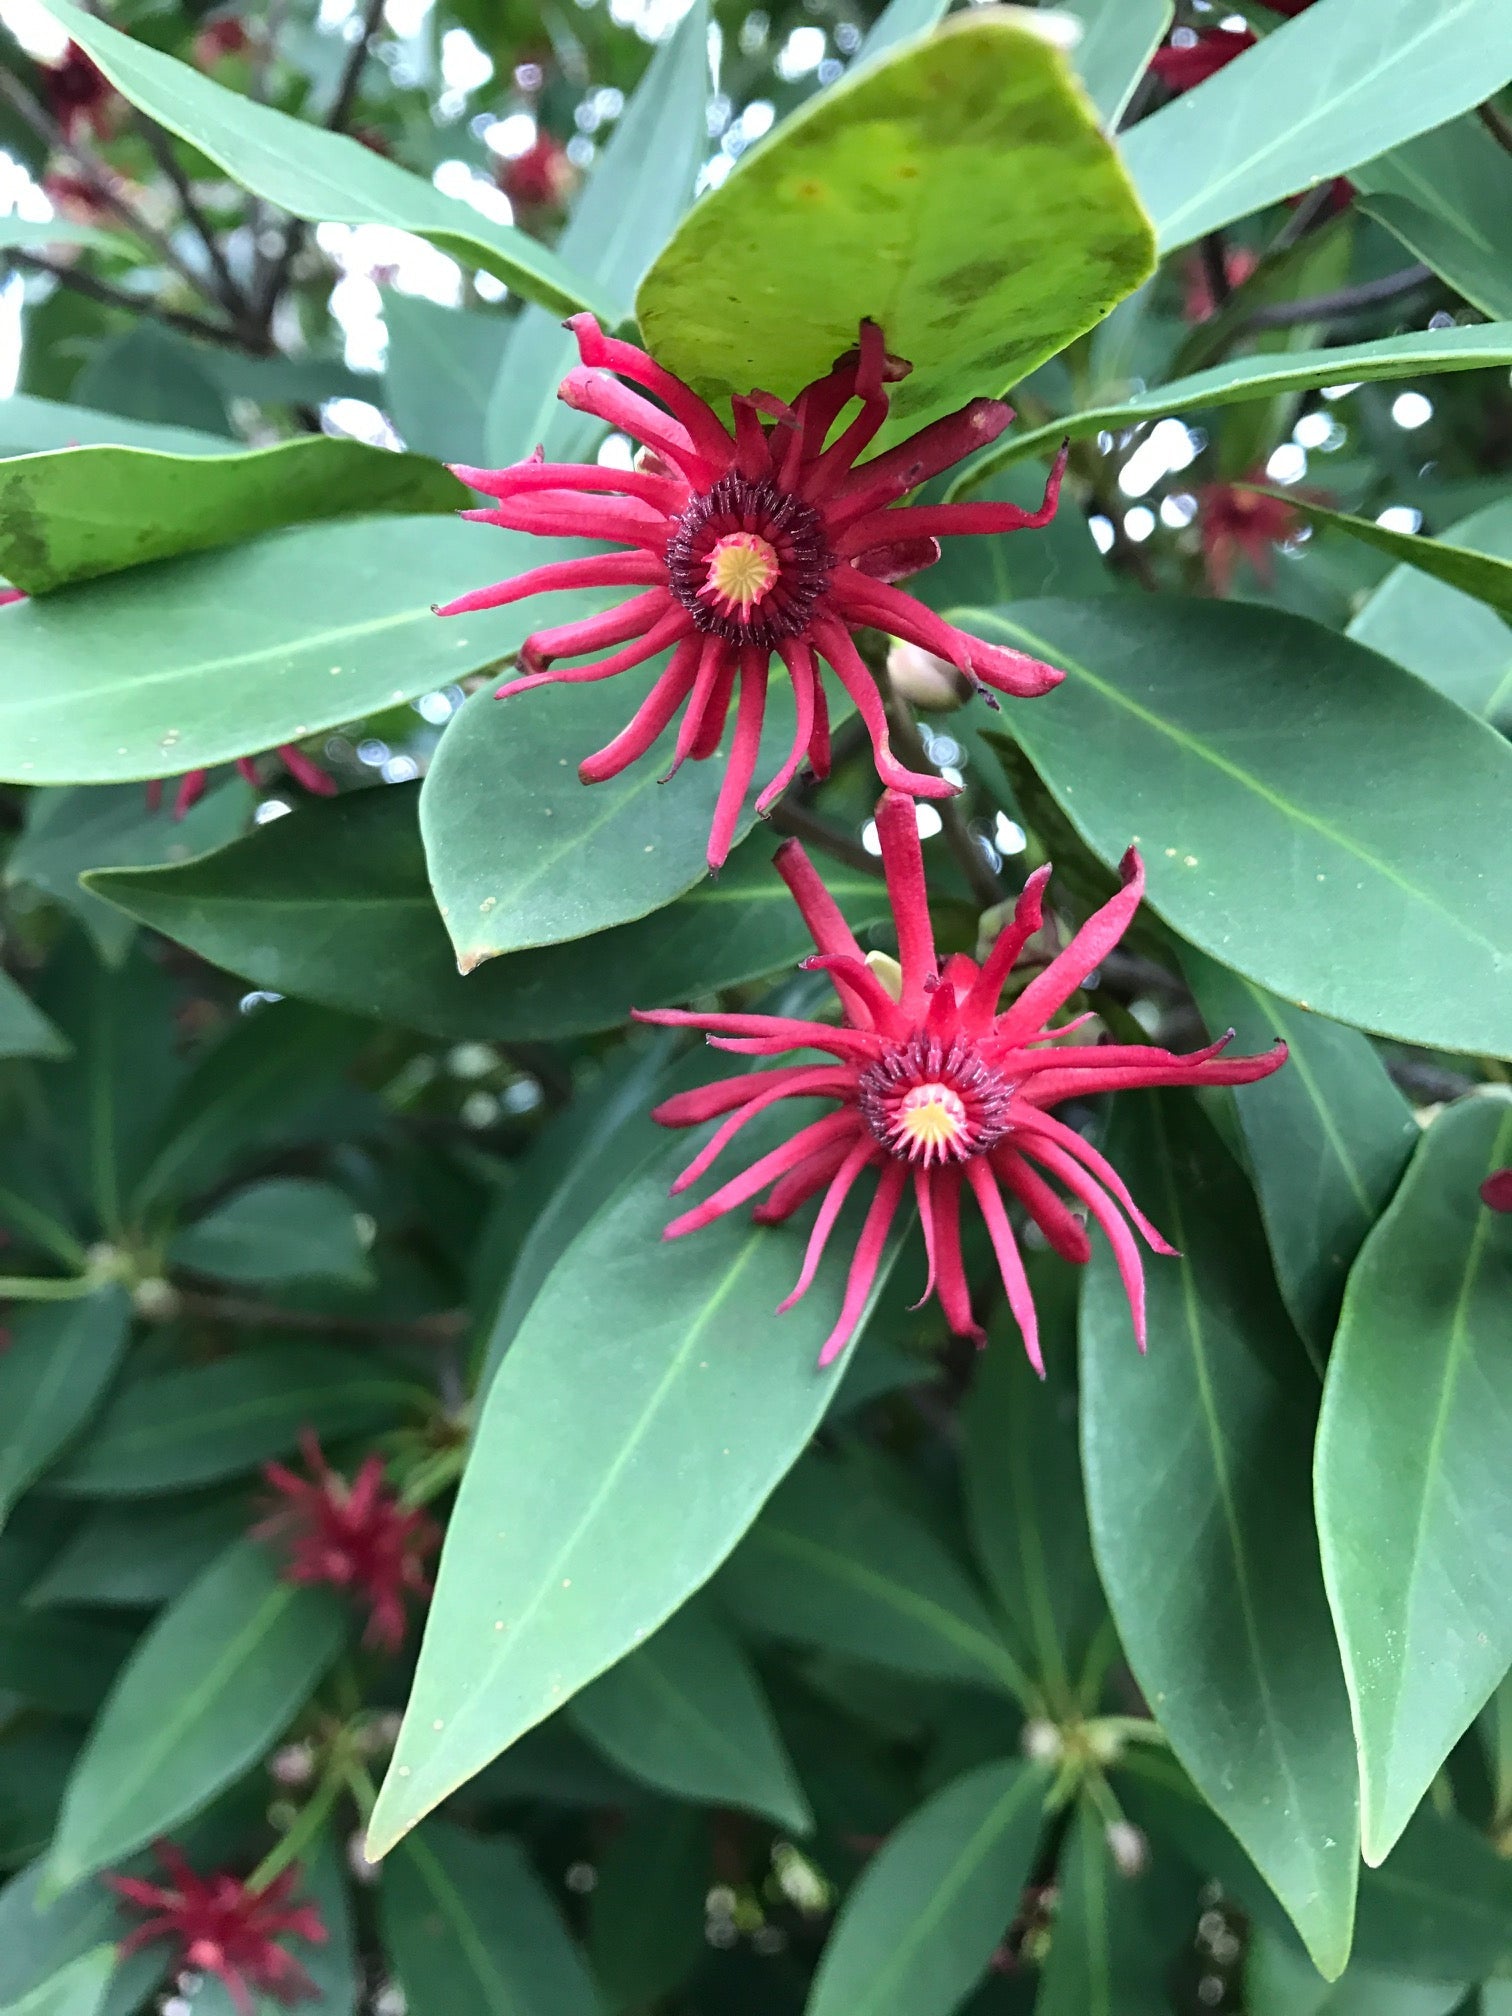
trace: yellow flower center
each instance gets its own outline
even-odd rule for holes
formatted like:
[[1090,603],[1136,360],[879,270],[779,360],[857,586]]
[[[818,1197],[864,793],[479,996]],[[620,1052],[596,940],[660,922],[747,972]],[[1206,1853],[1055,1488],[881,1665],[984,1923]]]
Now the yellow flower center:
[[726,602],[747,611],[770,591],[780,571],[778,556],[770,544],[755,533],[738,532],[726,535],[717,542],[708,556],[706,586],[703,592],[706,598]]
[[949,1085],[930,1081],[912,1088],[901,1101],[895,1124],[900,1143],[926,1151],[950,1149],[961,1140],[966,1130],[967,1116],[963,1101]]

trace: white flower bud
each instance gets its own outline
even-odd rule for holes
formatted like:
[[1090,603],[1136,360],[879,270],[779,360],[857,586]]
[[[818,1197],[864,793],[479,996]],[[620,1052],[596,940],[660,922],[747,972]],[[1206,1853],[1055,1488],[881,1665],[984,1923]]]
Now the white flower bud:
[[1021,1740],[1024,1753],[1031,1761],[1049,1764],[1058,1763],[1064,1755],[1064,1741],[1061,1731],[1051,1722],[1042,1718],[1033,1718],[1025,1722]]
[[932,711],[948,711],[960,707],[967,696],[967,688],[959,672],[946,661],[914,644],[895,641],[890,648],[887,663],[888,679],[898,696],[913,706]]
[[1131,1880],[1143,1874],[1149,1863],[1149,1843],[1141,1830],[1126,1820],[1118,1820],[1107,1825],[1105,1837],[1110,1854],[1119,1874]]

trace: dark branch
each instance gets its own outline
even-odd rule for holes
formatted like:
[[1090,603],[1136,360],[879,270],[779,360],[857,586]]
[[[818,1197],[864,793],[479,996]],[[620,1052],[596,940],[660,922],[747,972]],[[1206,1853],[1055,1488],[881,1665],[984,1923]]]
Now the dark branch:
[[250,304],[232,274],[213,228],[194,194],[190,181],[177,160],[170,135],[146,115],[138,113],[136,122],[160,169],[175,189],[185,217],[202,243],[215,278],[217,295],[227,312],[238,321],[247,314]]
[[791,792],[783,797],[772,810],[769,823],[773,830],[812,845],[837,860],[880,879],[883,873],[880,860],[868,854],[860,842],[831,821],[816,813]]
[[1381,278],[1302,300],[1270,304],[1256,308],[1245,320],[1244,330],[1289,328],[1312,323],[1325,323],[1358,314],[1404,297],[1436,279],[1428,265],[1417,263]]
[[187,1318],[233,1325],[328,1335],[359,1335],[442,1344],[451,1343],[466,1332],[471,1319],[466,1310],[442,1311],[409,1319],[386,1319],[286,1308],[253,1299],[212,1294],[174,1287],[171,1298],[164,1297],[164,1320]]
[[1500,146],[1512,154],[1512,122],[1493,101],[1488,100],[1477,108],[1479,118]]
[[60,265],[42,256],[8,248],[0,256],[18,269],[45,274],[66,289],[98,303],[161,322],[185,334],[237,349],[246,347],[236,330],[191,313],[169,310],[78,268]]

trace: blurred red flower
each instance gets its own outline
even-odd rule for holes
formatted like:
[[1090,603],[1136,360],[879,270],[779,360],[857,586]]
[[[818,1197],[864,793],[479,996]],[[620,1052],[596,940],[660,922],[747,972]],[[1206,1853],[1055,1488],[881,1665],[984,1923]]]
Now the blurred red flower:
[[1274,547],[1297,535],[1303,520],[1289,502],[1251,488],[1251,484],[1268,480],[1262,470],[1236,483],[1212,482],[1197,489],[1200,534],[1209,583],[1216,595],[1230,592],[1240,558],[1245,558],[1268,586],[1274,578]]
[[200,1876],[174,1843],[162,1841],[153,1850],[169,1881],[161,1884],[110,1874],[104,1880],[130,1906],[149,1915],[121,1944],[122,1958],[157,1940],[175,1945],[174,1967],[217,1976],[243,2016],[251,2016],[256,1993],[287,2003],[316,1998],[317,1990],[303,1966],[279,1941],[290,1936],[315,1945],[325,1944],[329,1936],[315,1905],[289,1905],[303,1872],[295,1864],[259,1890],[223,1870]]
[[1480,1188],[1480,1195],[1486,1206],[1498,1212],[1512,1213],[1512,1168],[1507,1168],[1496,1172],[1486,1178]]

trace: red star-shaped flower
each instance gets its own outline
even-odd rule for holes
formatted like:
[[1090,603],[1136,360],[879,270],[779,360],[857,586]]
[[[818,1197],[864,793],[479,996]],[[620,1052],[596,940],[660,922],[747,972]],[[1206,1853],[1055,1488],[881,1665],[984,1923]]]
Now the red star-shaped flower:
[[[937,559],[941,533],[996,533],[1048,523],[1056,508],[1066,451],[1054,465],[1040,510],[995,503],[899,505],[910,491],[1000,435],[1014,416],[1002,401],[982,398],[867,461],[857,462],[888,417],[889,387],[911,367],[886,353],[880,328],[863,322],[859,343],[789,405],[762,391],[735,398],[733,434],[702,399],[638,348],[608,337],[586,313],[571,320],[583,362],[564,379],[559,396],[644,444],[637,468],[545,464],[538,456],[499,473],[458,467],[461,479],[499,501],[496,507],[462,514],[512,529],[621,542],[628,552],[555,563],[464,596],[439,611],[442,616],[501,606],[549,589],[627,586],[641,591],[608,613],[533,634],[520,652],[523,673],[498,689],[501,698],[553,681],[596,681],[630,670],[669,648],[672,656],[625,730],[579,766],[584,783],[612,778],[643,754],[682,709],[671,769],[716,753],[733,701],[737,723],[707,852],[714,868],[725,860],[757,759],[771,654],[776,651],[793,682],[798,723],[789,755],[756,802],[766,812],[807,760],[821,778],[829,769],[829,729],[819,659],[829,666],[868,726],[882,783],[922,796],[952,796],[953,784],[905,770],[892,755],[881,696],[851,634],[870,625],[942,657],[978,685],[1021,696],[1042,695],[1064,676],[1049,665],[961,632],[892,584]],[[546,670],[552,662],[608,648],[609,656],[570,670]],[[861,409],[830,439],[843,413],[855,401]]]
[[[1234,29],[1220,27],[1200,30],[1178,29],[1170,42],[1156,52],[1149,67],[1175,93],[1180,94],[1202,83],[1256,44],[1258,38],[1249,27]],[[1313,0],[1265,0],[1271,11],[1293,19],[1311,6]]]
[[427,1597],[432,1593],[426,1565],[441,1541],[437,1527],[422,1510],[404,1511],[397,1498],[384,1488],[384,1465],[377,1455],[366,1458],[351,1484],[329,1467],[316,1435],[306,1430],[299,1445],[311,1477],[304,1479],[276,1462],[265,1465],[264,1476],[286,1502],[254,1530],[255,1537],[281,1540],[288,1548],[284,1579],[296,1583],[323,1583],[351,1592],[369,1605],[367,1640],[392,1652],[398,1650],[406,1631],[405,1594]]
[[729,1116],[673,1186],[677,1192],[699,1179],[744,1125],[785,1098],[830,1099],[836,1106],[667,1226],[667,1238],[695,1231],[772,1187],[754,1215],[762,1223],[780,1222],[823,1193],[798,1280],[783,1310],[807,1292],[847,1194],[868,1171],[878,1178],[848,1277],[841,1314],[820,1355],[826,1365],[845,1347],[864,1309],[896,1210],[911,1184],[922,1218],[929,1270],[925,1293],[936,1292],[952,1332],[980,1340],[963,1266],[959,1222],[963,1193],[970,1191],[987,1225],[1005,1289],[1032,1363],[1041,1366],[1034,1306],[1001,1192],[1009,1191],[1063,1259],[1083,1264],[1091,1254],[1088,1234],[1071,1205],[1081,1203],[1110,1240],[1144,1347],[1143,1272],[1129,1220],[1157,1253],[1172,1253],[1104,1156],[1049,1109],[1068,1100],[1134,1087],[1243,1084],[1267,1076],[1286,1060],[1284,1043],[1260,1058],[1222,1058],[1229,1037],[1184,1057],[1143,1043],[1053,1047],[1087,1017],[1052,1028],[1048,1022],[1121,939],[1143,895],[1143,866],[1132,848],[1123,860],[1123,886],[1001,1013],[998,1000],[1022,950],[1040,928],[1048,866],[1035,872],[982,966],[962,954],[936,961],[914,802],[890,790],[878,806],[877,823],[899,945],[899,961],[868,961],[798,842],[784,842],[775,859],[819,950],[805,965],[829,972],[843,1014],[839,1025],[744,1013],[645,1011],[641,1021],[702,1029],[721,1048],[762,1058],[813,1049],[822,1060],[743,1075],[675,1096],[653,1115],[669,1127]]
[[161,1884],[111,1874],[104,1879],[124,1901],[149,1915],[121,1944],[122,1958],[155,1941],[171,1941],[176,1949],[173,1966],[219,1977],[242,2016],[251,2016],[256,1992],[287,2004],[315,1997],[317,1992],[302,1964],[278,1941],[291,1937],[319,1946],[329,1935],[314,1905],[289,1905],[302,1876],[296,1864],[259,1890],[223,1870],[199,1876],[175,1844],[159,1841],[153,1850],[169,1881]]
[[0,607],[8,606],[19,603],[27,599],[23,591],[17,589],[0,586]]
[[1492,1210],[1504,1213],[1512,1213],[1512,1167],[1493,1172],[1480,1186],[1480,1196],[1485,1205]]
[[52,115],[65,138],[71,141],[92,132],[98,134],[106,123],[116,95],[108,79],[79,45],[70,41],[58,62],[43,68],[42,77],[43,89]]

